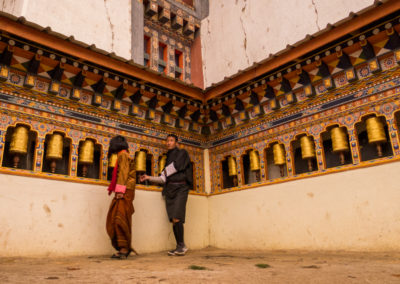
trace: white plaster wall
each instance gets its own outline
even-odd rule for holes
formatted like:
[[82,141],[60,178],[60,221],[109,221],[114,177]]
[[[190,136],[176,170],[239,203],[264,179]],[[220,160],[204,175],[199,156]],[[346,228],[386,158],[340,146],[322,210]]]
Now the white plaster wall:
[[294,249],[319,250],[387,251],[400,250],[400,189],[398,179],[400,168],[400,162],[332,174],[219,195],[209,197],[210,225],[210,245],[220,248],[231,249]]
[[19,16],[21,13],[24,1],[25,0],[0,0],[0,10],[4,12]]
[[130,59],[131,57],[131,0],[56,0],[16,0],[15,2],[10,0],[0,0],[0,6],[1,10],[12,14],[16,16],[24,16],[27,20],[45,27],[49,26],[54,31],[68,36],[73,35],[75,39],[90,44],[94,44],[99,48],[110,52],[114,52],[118,55]]
[[[106,217],[111,198],[107,195],[105,186],[92,185],[10,175],[0,174],[0,256],[39,256],[94,255],[110,254],[113,250],[105,228]],[[172,230],[167,217],[164,202],[160,192],[137,190],[134,205],[136,211],[133,216],[133,246],[140,253],[161,251],[173,248],[175,244]],[[203,196],[194,196],[190,195],[187,207],[187,221],[185,227],[185,236],[187,245],[192,249],[199,249],[208,246],[208,221],[207,198]]]
[[202,55],[205,86],[207,87],[224,79],[224,77],[232,75],[251,66],[254,62],[258,62],[279,51],[285,49],[288,44],[292,44],[302,39],[308,34],[312,34],[326,27],[327,23],[333,23],[347,17],[351,11],[356,12],[373,4],[373,0],[276,0],[227,0],[223,1],[210,1],[209,16],[202,21],[201,25]]

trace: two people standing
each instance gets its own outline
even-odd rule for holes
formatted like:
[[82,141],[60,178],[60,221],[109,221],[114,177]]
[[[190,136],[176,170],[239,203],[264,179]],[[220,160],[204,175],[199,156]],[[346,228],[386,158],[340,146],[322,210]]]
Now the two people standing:
[[[134,198],[134,194],[136,182],[136,176],[134,160],[129,158],[128,153],[128,145],[124,137],[120,136],[116,136],[110,142],[110,149],[111,153],[118,153],[117,163],[114,169],[111,182],[109,188],[109,193],[115,192],[115,196],[111,203],[107,219],[107,232],[111,240],[113,246],[118,252],[111,257],[115,258],[126,258],[134,250],[131,246],[131,220],[134,210],[132,202]],[[184,229],[186,206],[189,191],[193,185],[193,171],[189,156],[186,150],[178,148],[178,137],[173,134],[167,135],[166,144],[168,149],[167,156],[166,167],[158,177],[145,175],[140,176],[140,182],[148,180],[157,184],[163,185],[163,189],[162,193],[165,198],[166,207],[169,220],[174,225],[172,226],[177,245],[175,249],[168,252],[168,255],[174,255],[181,256],[185,255],[188,249],[184,242]]]

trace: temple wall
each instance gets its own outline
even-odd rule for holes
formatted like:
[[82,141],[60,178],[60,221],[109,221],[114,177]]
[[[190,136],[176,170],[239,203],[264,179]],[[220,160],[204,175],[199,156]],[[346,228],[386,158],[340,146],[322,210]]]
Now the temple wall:
[[10,13],[18,17],[23,16],[27,20],[44,27],[50,26],[52,31],[60,33],[68,36],[72,35],[76,40],[81,41],[89,45],[94,44],[99,48],[110,52],[114,52],[119,56],[129,59],[131,58],[131,0],[107,0],[103,1],[93,0],[82,1],[66,0],[50,1],[52,0],[22,0],[12,1],[2,0],[0,3],[1,10],[5,12]]
[[[0,256],[55,256],[78,255],[94,255],[111,254],[113,250],[105,229],[106,216],[111,199],[107,194],[105,186],[85,184],[0,174],[1,185],[0,190],[0,223],[2,227],[0,231]],[[139,253],[156,252],[172,248],[175,244],[171,226],[168,221],[165,208],[164,201],[159,191],[136,190],[136,196],[134,202],[135,212],[133,216],[133,246]],[[208,214],[206,197],[190,195],[187,208],[186,241],[190,249],[199,249],[208,246]]]
[[389,164],[371,167],[278,184],[209,197],[210,223],[210,245],[220,248],[233,249],[292,249],[325,250],[379,251],[400,250],[400,192],[397,178],[400,167],[399,161]]
[[338,0],[333,1],[327,0],[298,0],[282,1],[278,0],[264,1],[255,1],[238,0],[234,1],[210,1],[209,16],[202,21],[201,30],[203,69],[205,87],[209,87],[212,83],[216,83],[233,74],[267,58],[270,53],[274,54],[286,48],[287,44],[292,44],[305,38],[307,34],[313,34],[326,27],[327,23],[334,23],[347,17],[350,12],[356,12],[373,4],[374,0],[356,0],[352,1]]

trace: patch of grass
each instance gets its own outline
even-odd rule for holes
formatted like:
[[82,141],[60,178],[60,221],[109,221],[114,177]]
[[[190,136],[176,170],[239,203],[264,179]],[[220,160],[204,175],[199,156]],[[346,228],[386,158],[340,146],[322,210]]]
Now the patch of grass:
[[261,263],[254,265],[259,268],[266,269],[264,268],[268,268],[272,267],[268,264]]
[[203,266],[194,265],[190,265],[188,268],[192,270],[206,270],[207,268]]

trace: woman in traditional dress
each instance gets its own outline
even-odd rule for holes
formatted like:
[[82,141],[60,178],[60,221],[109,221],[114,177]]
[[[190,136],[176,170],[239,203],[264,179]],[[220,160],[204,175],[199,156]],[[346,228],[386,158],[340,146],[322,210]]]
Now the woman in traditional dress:
[[106,225],[107,232],[111,240],[113,246],[117,251],[117,253],[113,254],[111,258],[126,259],[132,251],[136,253],[131,244],[131,238],[132,234],[131,229],[132,216],[134,212],[133,202],[135,194],[136,177],[135,164],[134,159],[130,159],[128,151],[129,147],[126,139],[122,136],[116,136],[110,140],[109,155],[117,153],[117,161],[112,174],[112,179],[108,189],[109,195],[114,192],[115,194],[110,206],[108,213]]

